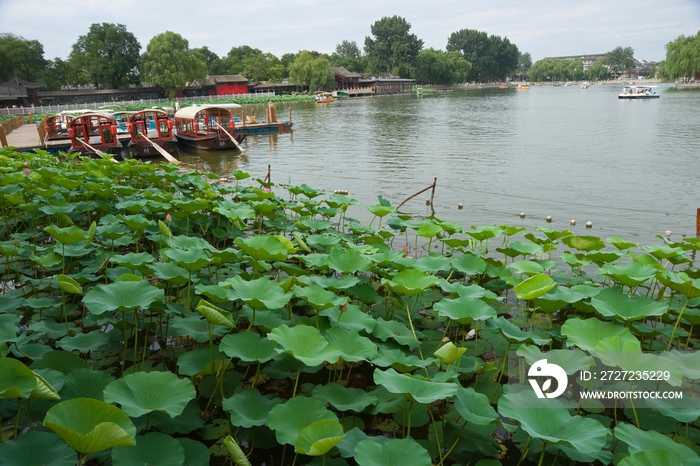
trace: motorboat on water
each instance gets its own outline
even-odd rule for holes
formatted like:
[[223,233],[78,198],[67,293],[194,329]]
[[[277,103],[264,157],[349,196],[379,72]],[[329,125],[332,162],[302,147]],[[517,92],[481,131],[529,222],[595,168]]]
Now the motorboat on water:
[[621,93],[618,96],[619,99],[651,99],[658,98],[661,96],[653,89],[658,86],[633,85],[623,86]]

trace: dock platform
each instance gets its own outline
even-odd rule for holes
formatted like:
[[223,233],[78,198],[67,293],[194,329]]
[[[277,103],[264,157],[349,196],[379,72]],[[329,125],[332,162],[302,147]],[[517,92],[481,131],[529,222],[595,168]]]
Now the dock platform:
[[41,148],[43,147],[36,124],[29,123],[31,124],[24,124],[18,128],[14,129],[11,133],[6,134],[7,144],[9,146],[15,147],[16,150],[21,151],[31,150],[35,148]]

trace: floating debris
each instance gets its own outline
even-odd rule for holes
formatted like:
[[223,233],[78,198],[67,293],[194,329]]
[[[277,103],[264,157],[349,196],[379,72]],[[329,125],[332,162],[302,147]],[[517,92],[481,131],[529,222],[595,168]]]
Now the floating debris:
[[551,223],[553,220],[551,216],[547,216],[545,220],[546,220],[547,223]]
[[576,224],[576,220],[575,219],[571,219],[573,220],[570,220],[570,224],[573,226],[577,225]]
[[667,230],[665,233],[666,236],[669,237],[672,235],[672,231],[671,230]]
[[461,209],[459,210],[463,209],[463,205],[462,203],[458,203],[458,209]]
[[350,195],[350,192],[347,190],[340,189],[336,189],[335,191],[334,189],[334,194]]
[[588,221],[586,224],[586,228],[592,228],[593,225],[592,222]]
[[519,217],[522,218],[520,219],[525,218],[526,214],[523,212],[522,211],[519,215]]

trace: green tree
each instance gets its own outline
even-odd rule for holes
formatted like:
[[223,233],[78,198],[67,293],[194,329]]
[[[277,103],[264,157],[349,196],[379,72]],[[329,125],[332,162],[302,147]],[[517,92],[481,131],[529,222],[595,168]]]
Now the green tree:
[[100,84],[114,88],[125,87],[129,81],[129,75],[134,73],[138,64],[141,46],[135,36],[126,30],[125,26],[121,24],[104,23],[98,24],[91,24],[88,34],[79,37],[77,41],[73,46],[70,58],[73,66],[82,68],[96,86]]
[[58,57],[51,61],[50,61],[44,73],[43,80],[46,84],[46,90],[60,90],[61,86],[70,84],[74,82],[71,78],[74,73],[70,66],[69,62]]
[[603,80],[610,79],[610,73],[606,65],[607,60],[603,59],[598,59],[587,69],[585,74],[587,79],[593,81]]
[[404,69],[412,67],[415,63],[419,53],[423,46],[423,41],[417,38],[416,34],[410,34],[411,25],[405,19],[398,16],[384,17],[373,24],[370,29],[374,39],[369,36],[365,37],[364,48],[369,60],[371,70],[377,73],[398,71],[404,64]]
[[532,61],[530,53],[526,52],[527,53],[521,53],[519,57],[518,64],[518,68],[516,73],[520,80],[527,79],[529,71],[532,66]]
[[457,51],[447,52],[430,48],[421,51],[418,56],[415,77],[419,82],[424,83],[451,85],[457,82],[461,82],[465,81],[471,69],[471,64],[467,62]]
[[220,57],[214,52],[210,50],[206,45],[202,47],[193,49],[193,51],[197,52],[202,56],[206,63],[207,70],[206,74],[211,75],[218,75],[227,73],[227,69],[228,64]]
[[568,79],[578,81],[583,80],[585,75],[583,69],[584,68],[583,61],[579,60],[580,61],[571,62],[570,73]]
[[189,49],[188,41],[178,34],[168,31],[153,37],[146,48],[146,52],[142,55],[139,69],[142,81],[150,82],[163,88],[169,97],[174,97],[174,88],[184,86],[189,81],[203,78],[206,74],[206,64],[201,54]]
[[261,53],[248,56],[243,61],[243,67],[242,74],[252,81],[267,81],[278,82],[282,79],[284,72],[284,67],[276,56],[270,53]]
[[0,83],[12,78],[15,74],[20,78],[30,81],[38,81],[48,63],[44,58],[44,53],[43,46],[38,40],[27,40],[22,37],[9,33],[0,33]]
[[263,56],[262,50],[252,48],[246,45],[234,47],[228,52],[226,59],[227,65],[227,73],[232,74],[244,74],[245,65],[245,61],[253,57]]
[[636,64],[634,57],[634,50],[630,47],[617,47],[606,54],[605,63],[613,74],[618,77],[624,72],[628,73],[634,69]]
[[545,59],[541,59],[536,62],[530,67],[529,72],[529,77],[530,81],[535,82],[540,82],[547,81],[548,77],[551,77],[551,66],[550,62]]
[[313,93],[317,90],[330,89],[335,83],[334,76],[329,72],[330,62],[324,57],[315,58],[309,51],[302,51],[290,67],[290,78],[297,86],[302,87],[308,86],[309,92]]
[[516,45],[510,42],[507,37],[503,38],[493,35],[488,38],[491,43],[491,52],[493,55],[493,69],[490,78],[500,81],[505,81],[507,77],[513,76],[517,71],[519,63],[520,53]]
[[666,44],[666,57],[664,61],[664,67],[663,71],[670,80],[674,80],[680,78],[694,78],[696,74],[700,72],[700,31],[694,36],[687,36],[681,35],[673,41]]
[[356,42],[344,40],[342,43],[336,45],[336,51],[331,55],[330,60],[332,66],[341,66],[346,68],[347,70],[360,73],[366,71],[367,57],[362,55],[361,51]]

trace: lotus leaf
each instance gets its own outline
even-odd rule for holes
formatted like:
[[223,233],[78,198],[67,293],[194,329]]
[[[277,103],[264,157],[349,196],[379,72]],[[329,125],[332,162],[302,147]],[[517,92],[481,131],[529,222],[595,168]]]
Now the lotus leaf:
[[669,465],[683,465],[684,463],[681,457],[675,452],[668,450],[651,450],[649,451],[641,451],[624,458],[623,460],[618,463],[618,466],[646,466]]
[[6,441],[0,443],[0,455],[1,461],[4,466],[75,466],[77,459],[77,454],[57,435],[53,433],[31,430],[10,442]]
[[487,226],[472,226],[472,231],[465,230],[464,233],[472,237],[478,241],[482,241],[499,236],[503,234],[503,229],[500,227],[495,225],[491,227]]
[[[393,320],[387,321],[379,317],[376,322],[372,334],[381,340],[385,341],[390,338],[394,340],[398,343],[404,345],[414,348],[420,345],[420,343],[414,336],[411,330],[406,325],[401,322]],[[417,338],[422,338],[422,333],[418,332],[416,334]]]
[[518,356],[523,357],[529,365],[533,365],[538,361],[546,358],[548,363],[558,365],[569,375],[573,375],[583,370],[589,370],[594,366],[595,362],[593,357],[576,348],[564,350],[550,350],[543,354],[538,347],[532,346],[528,346],[522,345],[516,352]]
[[313,423],[301,430],[295,444],[295,452],[302,453],[311,456],[323,456],[345,436],[342,425],[336,420],[327,419],[323,419]]
[[190,351],[181,353],[177,360],[178,373],[182,375],[191,377],[215,374],[219,368],[220,364],[218,360],[221,358],[218,348],[215,344],[214,347],[202,346]]
[[390,366],[400,372],[411,372],[420,367],[426,367],[432,364],[437,364],[437,360],[432,358],[422,359],[413,354],[407,354],[400,349],[391,349],[386,345],[382,345],[379,349],[377,357],[373,358],[371,361],[373,365],[381,367],[388,367]]
[[203,443],[187,438],[180,437],[175,439],[183,446],[185,457],[184,466],[210,466],[210,454],[208,448]]
[[600,238],[592,236],[566,236],[562,238],[562,242],[568,246],[576,249],[579,251],[583,251],[588,252],[590,251],[603,249],[605,247],[604,243]]
[[279,443],[294,445],[301,431],[313,423],[320,420],[326,419],[338,421],[336,415],[327,409],[323,401],[312,398],[297,397],[291,399],[284,403],[274,406],[270,411],[268,415],[268,426],[275,431],[276,437]]
[[106,285],[98,285],[93,288],[84,296],[83,301],[85,305],[92,313],[98,315],[110,311],[131,311],[140,308],[147,308],[156,301],[164,301],[164,290],[158,288],[149,284],[147,281],[143,280],[138,282],[116,282]]
[[254,332],[241,332],[239,333],[226,335],[220,342],[220,349],[228,356],[232,358],[237,357],[242,361],[249,362],[253,362],[257,361],[263,363],[268,361],[278,354],[275,350],[276,344],[275,342],[266,338],[261,338],[259,334]]
[[62,290],[68,293],[77,294],[82,294],[82,288],[80,284],[76,280],[66,275],[60,274],[56,276],[57,282]]
[[524,301],[536,299],[549,291],[556,286],[556,282],[549,276],[544,274],[538,274],[532,276],[516,285],[514,289],[517,298]]
[[256,261],[267,261],[271,260],[278,261],[284,261],[287,256],[287,249],[277,237],[273,236],[258,235],[253,237],[245,239],[240,237],[236,239],[236,243],[244,253]]
[[455,398],[455,408],[459,414],[468,422],[478,425],[486,425],[494,422],[498,420],[498,415],[491,405],[487,396],[481,393],[477,393],[472,387],[458,389]]
[[232,459],[236,466],[251,466],[251,465],[246,456],[241,449],[234,439],[228,434],[224,440],[227,451],[231,459]]
[[195,430],[203,428],[205,425],[201,409],[197,404],[196,400],[190,400],[182,414],[173,418],[166,414],[156,411],[146,414],[149,425],[161,432],[169,434],[173,434],[177,433],[186,434],[190,433]]
[[290,354],[296,359],[308,366],[316,366],[321,364],[325,361],[331,363],[335,363],[343,352],[334,344],[328,342],[315,327],[305,326],[300,326],[290,327],[283,325],[272,330],[268,335],[269,339],[278,343],[283,349],[277,349],[278,352]]
[[616,438],[628,444],[629,452],[633,455],[644,451],[651,452],[657,450],[662,450],[676,454],[681,458],[682,463],[657,463],[660,464],[676,464],[686,466],[696,466],[700,465],[700,459],[696,453],[687,446],[678,443],[666,436],[654,431],[644,431],[626,423],[620,423],[615,427],[614,432]]
[[94,453],[118,446],[132,446],[136,444],[135,439],[136,429],[131,420],[118,408],[102,401],[88,398],[77,398],[61,402],[49,409],[42,424],[55,432],[72,448],[78,452],[84,454]]
[[218,325],[230,328],[233,328],[233,318],[231,312],[222,309],[204,300],[200,300],[196,308],[197,311],[204,315],[208,322],[213,325]]
[[688,379],[695,380],[700,378],[700,352],[695,351],[684,353],[674,350],[661,353],[658,356],[680,367],[683,372],[684,377],[687,377]]
[[56,342],[56,346],[68,351],[77,350],[84,354],[96,350],[109,342],[109,335],[99,331],[93,331],[88,333],[80,333],[72,337],[67,336]]
[[619,287],[605,288],[595,297],[591,299],[591,305],[602,315],[608,317],[618,317],[625,321],[631,321],[644,319],[651,316],[660,316],[668,313],[668,306],[662,302],[655,301],[647,297],[637,296],[630,297],[622,292]]
[[561,334],[567,337],[567,343],[569,346],[574,345],[578,346],[582,350],[590,352],[594,350],[600,341],[609,337],[618,336],[624,341],[639,344],[638,340],[630,333],[629,329],[611,322],[604,322],[594,318],[583,320],[576,318],[569,318],[561,328]]
[[486,320],[486,327],[491,328],[498,329],[506,340],[510,343],[524,343],[531,342],[539,346],[546,344],[550,341],[550,338],[544,337],[534,332],[524,332],[502,316]]
[[394,276],[392,280],[382,279],[382,283],[388,286],[395,291],[410,297],[417,295],[424,292],[429,288],[441,281],[437,277],[430,275],[426,275],[415,269],[405,269]]
[[329,403],[339,411],[343,412],[347,411],[362,412],[366,407],[376,403],[378,398],[362,390],[356,388],[346,387],[337,383],[330,383],[325,385],[317,385],[312,392],[313,396],[325,402]]
[[363,440],[358,442],[355,447],[355,460],[359,466],[425,466],[431,464],[431,460],[430,455],[427,450],[411,438],[404,439],[391,439],[387,441]]
[[136,443],[135,447],[115,447],[112,452],[112,462],[113,466],[131,466],[139,464],[154,466],[177,466],[184,465],[185,457],[185,453],[182,444],[169,435],[157,432],[151,432],[141,436],[136,437]]
[[547,399],[545,404],[541,403],[532,390],[524,390],[517,393],[507,393],[500,398],[498,404],[498,410],[501,415],[519,422],[522,428],[531,436],[549,443],[570,445],[582,453],[592,453],[600,450],[606,445],[610,431],[594,419],[577,416],[571,416],[562,403],[555,399]]
[[376,357],[377,353],[377,346],[368,338],[361,336],[347,328],[342,326],[337,326],[328,330],[324,336],[330,342],[340,348],[341,352],[341,358],[345,361],[351,362],[366,361]]
[[66,377],[65,382],[59,393],[62,400],[67,400],[77,398],[92,398],[103,401],[103,389],[116,378],[102,371],[96,371],[86,368],[78,368],[71,371]]
[[350,304],[344,312],[340,307],[327,309],[318,313],[320,314],[318,315],[327,317],[333,325],[342,327],[355,332],[364,331],[368,333],[371,333],[376,325],[376,321],[372,316],[365,313],[360,310],[359,306]]
[[349,250],[342,251],[340,250],[332,250],[327,258],[327,263],[328,267],[340,273],[349,274],[360,272],[369,271],[371,264],[371,260],[364,255],[357,251]]
[[407,396],[420,403],[430,403],[448,398],[455,394],[459,389],[459,385],[452,383],[445,383],[435,382],[418,378],[410,375],[397,373],[394,369],[390,369],[383,371],[375,368],[374,375],[374,381],[385,388],[390,392]]
[[451,365],[457,362],[463,355],[467,348],[464,347],[460,348],[456,347],[452,342],[448,342],[441,347],[433,353],[440,361],[443,364],[447,365]]
[[659,272],[654,266],[644,265],[637,262],[633,262],[625,265],[617,265],[609,263],[602,266],[596,270],[597,275],[608,276],[617,283],[630,287],[636,287],[644,283],[654,277]]
[[263,396],[256,388],[251,388],[234,394],[232,397],[224,399],[222,406],[225,411],[231,412],[231,425],[247,428],[255,426],[267,425],[268,414],[273,407],[283,402],[281,399],[270,395]]
[[17,398],[29,398],[36,387],[37,383],[37,379],[35,373],[28,367],[21,362],[15,359],[2,357],[0,360],[0,398],[8,399]]
[[284,307],[292,297],[292,293],[285,293],[284,289],[277,283],[265,277],[253,280],[246,281],[239,276],[235,276],[226,280],[226,283],[230,283],[237,294],[244,302],[254,309],[261,309],[263,306],[269,309],[276,309]]
[[124,411],[130,416],[137,417],[153,411],[159,411],[167,413],[171,418],[180,415],[189,401],[195,398],[196,392],[191,380],[187,379],[181,379],[171,372],[139,372],[128,375],[109,384],[103,391],[105,401],[109,403],[119,403]]
[[522,261],[513,262],[507,267],[511,268],[515,273],[524,274],[530,276],[543,273],[544,269],[542,265],[534,261],[528,260],[520,260]]
[[433,306],[440,316],[449,318],[463,325],[469,324],[477,320],[485,320],[497,317],[496,312],[493,308],[481,300],[470,297],[460,297],[455,299],[444,298],[438,302]]
[[54,225],[49,225],[43,229],[59,242],[64,245],[71,244],[80,241],[84,241],[88,234],[83,230],[75,226],[71,226],[64,228],[60,228]]
[[313,284],[305,287],[294,286],[294,295],[305,300],[313,308],[318,311],[337,306],[347,303],[348,299],[347,297],[341,297],[332,292],[325,290],[317,285]]

